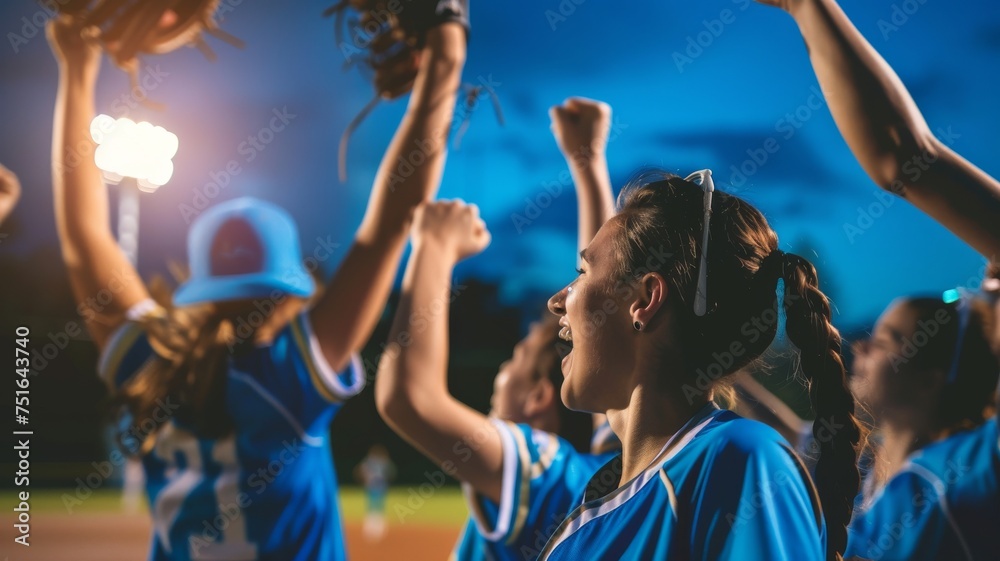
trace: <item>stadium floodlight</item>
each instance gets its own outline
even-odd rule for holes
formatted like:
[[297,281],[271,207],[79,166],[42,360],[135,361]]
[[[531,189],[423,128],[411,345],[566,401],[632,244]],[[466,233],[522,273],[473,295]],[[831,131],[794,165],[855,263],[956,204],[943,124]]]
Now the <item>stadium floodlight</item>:
[[169,181],[173,173],[173,158],[179,146],[177,136],[163,128],[144,121],[137,123],[127,118],[116,119],[106,114],[100,114],[92,120],[90,127],[91,136],[97,145],[94,158],[106,181],[119,185],[118,220],[118,241],[122,250],[133,265],[138,264],[139,191],[151,193]]
[[173,173],[173,157],[176,153],[179,145],[177,136],[163,128],[144,121],[138,123],[126,118],[115,119],[102,113],[93,119],[90,129],[92,138],[98,145],[95,154],[95,163],[104,173],[106,180],[116,184],[126,177],[134,178],[140,190],[147,192],[152,192],[169,181]]

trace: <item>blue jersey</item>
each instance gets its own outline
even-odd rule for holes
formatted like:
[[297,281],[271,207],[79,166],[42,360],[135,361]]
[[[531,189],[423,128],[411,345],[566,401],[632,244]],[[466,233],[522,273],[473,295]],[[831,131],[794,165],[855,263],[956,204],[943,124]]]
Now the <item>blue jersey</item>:
[[461,561],[504,560],[529,561],[535,559],[552,533],[578,503],[578,499],[590,477],[614,455],[608,454],[597,456],[578,452],[570,443],[555,435],[523,425],[494,420],[503,445],[503,474],[500,504],[478,495],[467,484],[463,487],[472,517],[465,529],[453,557]]
[[772,428],[707,404],[672,439],[645,471],[620,487],[621,457],[616,457],[593,476],[583,495],[584,500],[552,536],[538,560],[614,559],[618,560],[679,559],[694,561],[808,561],[825,559],[825,527],[815,490],[807,472],[785,440]]
[[[294,319],[266,346],[257,346],[244,353],[229,355],[224,405],[234,424],[234,434],[220,439],[204,439],[174,415],[179,407],[166,398],[152,416],[165,424],[157,431],[154,449],[143,457],[147,489],[154,528],[150,556],[151,561],[192,561],[203,559],[298,561],[346,559],[327,427],[342,401],[358,393],[365,383],[363,369],[356,359],[345,372],[334,373],[323,357],[305,314]],[[155,354],[139,323],[126,322],[113,336],[102,355],[99,372],[114,389],[127,382]],[[141,440],[152,428],[152,423],[133,421],[126,415],[123,438]]]
[[944,560],[949,561],[993,560],[1000,556],[1000,436],[996,419],[991,419],[976,429],[962,432],[927,446],[912,455],[901,469],[875,496],[866,510],[856,513],[849,530],[848,555],[857,555],[873,561],[905,560],[910,561]]

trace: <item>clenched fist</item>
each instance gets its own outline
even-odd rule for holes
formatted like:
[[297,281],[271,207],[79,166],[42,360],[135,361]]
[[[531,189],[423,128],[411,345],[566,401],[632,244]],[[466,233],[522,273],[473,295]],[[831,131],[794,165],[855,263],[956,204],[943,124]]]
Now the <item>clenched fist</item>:
[[491,240],[491,236],[485,224],[479,215],[478,206],[458,200],[453,201],[436,201],[427,203],[417,208],[414,217],[412,232],[414,246],[430,247],[456,262],[479,253],[487,248]]

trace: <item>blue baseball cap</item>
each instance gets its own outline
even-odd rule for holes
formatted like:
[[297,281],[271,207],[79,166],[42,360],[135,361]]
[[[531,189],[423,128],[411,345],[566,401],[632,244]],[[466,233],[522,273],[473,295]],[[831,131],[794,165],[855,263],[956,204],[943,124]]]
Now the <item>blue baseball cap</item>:
[[276,205],[251,197],[242,197],[215,205],[197,217],[192,225],[187,240],[191,277],[174,292],[173,301],[177,306],[197,303],[268,297],[276,290],[292,295],[306,297],[313,293],[315,286],[312,278],[304,268],[296,225],[288,213]]

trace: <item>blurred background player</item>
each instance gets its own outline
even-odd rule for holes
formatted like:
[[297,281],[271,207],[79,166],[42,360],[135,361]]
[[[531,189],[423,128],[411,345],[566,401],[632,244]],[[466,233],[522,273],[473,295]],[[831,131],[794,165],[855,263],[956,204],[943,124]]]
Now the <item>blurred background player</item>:
[[385,447],[379,443],[371,447],[366,457],[355,469],[355,478],[364,486],[367,505],[365,519],[363,525],[363,534],[371,541],[378,541],[385,535],[386,529],[385,513],[387,492],[390,483],[396,476],[396,466],[391,460]]
[[[559,325],[551,314],[534,323],[497,374],[488,417],[457,401],[447,390],[449,293],[453,268],[461,260],[483,251],[491,238],[475,207],[461,202],[435,202],[418,210],[413,232],[413,252],[408,263],[400,302],[389,338],[392,347],[381,358],[376,385],[376,401],[383,418],[398,433],[462,483],[471,516],[454,555],[459,560],[531,559],[577,501],[586,479],[612,455],[591,456],[588,451],[595,422],[591,416],[566,410],[559,397],[561,387]],[[553,132],[571,170],[578,196],[580,244],[586,244],[613,212],[613,201],[605,154],[612,113],[606,104],[582,98],[572,98],[550,110]]]
[[[893,303],[878,321],[870,339],[857,344],[852,390],[871,409],[884,452],[883,472],[870,475],[866,510],[857,514],[851,528],[850,554],[881,559],[973,559],[994,557],[1000,543],[986,521],[1000,518],[1000,452],[996,434],[995,395],[998,368],[988,349],[995,340],[996,259],[1000,251],[1000,183],[956,153],[934,135],[899,77],[859,32],[835,0],[759,0],[785,9],[797,24],[839,130],[862,167],[879,186],[911,202],[994,262],[983,282],[981,291],[987,302],[960,291],[949,291],[949,303],[937,298],[906,298]],[[906,518],[906,531],[894,531],[891,525]]]
[[1000,442],[994,397],[1000,365],[990,346],[996,317],[988,304],[968,294],[947,303],[940,298],[904,298],[894,303],[881,315],[869,339],[855,343],[852,390],[871,415],[880,438],[879,459],[866,481],[864,505],[852,521],[848,554],[872,559],[901,560],[989,559],[1000,549],[995,522],[1000,514]]
[[[224,202],[199,215],[188,235],[191,276],[174,294],[155,302],[149,295],[166,291],[144,285],[109,231],[107,194],[93,158],[94,145],[88,132],[94,115],[94,90],[100,66],[100,48],[76,18],[59,15],[46,28],[59,68],[52,157],[56,220],[71,285],[90,333],[102,353],[99,370],[122,406],[123,444],[127,452],[143,457],[154,530],[149,559],[344,559],[344,549],[329,440],[329,423],[343,401],[362,389],[366,376],[355,357],[378,321],[395,275],[415,206],[432,198],[443,168],[447,134],[452,118],[466,47],[465,15],[430,2],[420,5],[433,13],[405,114],[379,168],[364,218],[340,268],[316,303],[305,305],[316,286],[302,265],[296,226],[283,209],[249,197]],[[392,168],[419,141],[427,158],[404,178]],[[63,159],[73,149],[81,163],[71,167]],[[233,329],[236,324],[252,326],[249,333]]]
[[[714,190],[710,171],[704,170],[684,179],[667,174],[642,176],[619,196],[619,211],[600,230],[583,253],[579,277],[549,300],[550,309],[560,317],[561,335],[574,348],[563,360],[563,402],[573,410],[604,412],[622,443],[622,454],[591,478],[580,505],[551,537],[538,559],[620,559],[679,558],[701,560],[754,559],[838,559],[846,544],[846,530],[859,482],[855,451],[864,440],[864,431],[853,416],[854,401],[846,385],[839,333],[830,322],[830,307],[810,262],[778,249],[778,238],[759,211],[743,199]],[[759,331],[744,329],[752,319],[783,304],[787,336],[797,347],[817,418],[836,418],[843,428],[821,441],[821,453],[816,469],[817,492],[805,468],[785,439],[767,425],[742,418],[713,404],[713,386],[761,356],[776,336],[777,321]],[[784,280],[784,301],[776,299],[777,281]]]

